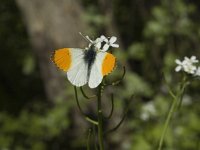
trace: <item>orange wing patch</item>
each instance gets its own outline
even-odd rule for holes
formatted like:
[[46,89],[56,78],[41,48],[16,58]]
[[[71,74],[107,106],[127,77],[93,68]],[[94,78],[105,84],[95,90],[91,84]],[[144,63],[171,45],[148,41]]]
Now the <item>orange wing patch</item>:
[[52,56],[52,60],[56,65],[58,68],[64,71],[66,71],[70,68],[71,62],[71,57],[70,48],[62,48],[64,49],[60,49],[56,50]]
[[116,59],[112,54],[108,53],[105,55],[105,57],[102,64],[102,72],[103,76],[107,75],[108,74],[113,71],[113,70],[115,66]]

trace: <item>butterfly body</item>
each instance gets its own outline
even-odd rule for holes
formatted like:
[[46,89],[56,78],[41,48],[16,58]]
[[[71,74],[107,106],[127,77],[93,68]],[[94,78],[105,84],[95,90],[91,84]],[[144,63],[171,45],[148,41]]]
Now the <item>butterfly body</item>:
[[95,60],[97,53],[95,49],[95,46],[94,45],[90,45],[92,46],[87,50],[85,52],[84,56],[84,60],[88,67],[88,81],[89,79],[91,68],[92,66],[95,61]]

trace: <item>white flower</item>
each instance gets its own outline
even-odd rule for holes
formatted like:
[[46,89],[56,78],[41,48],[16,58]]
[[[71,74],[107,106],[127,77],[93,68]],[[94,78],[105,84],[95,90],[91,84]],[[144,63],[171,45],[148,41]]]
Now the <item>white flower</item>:
[[107,39],[103,34],[100,38],[105,42],[107,43],[103,46],[102,51],[107,51],[111,45],[111,47],[115,47],[118,48],[119,46],[120,45],[116,44],[115,43],[117,39],[117,37],[113,36],[111,38],[110,37],[108,41],[108,37]]
[[[117,39],[115,36],[110,37],[112,38],[107,38],[103,35],[100,35],[102,36],[95,39],[97,40],[91,40],[89,36],[85,36],[81,35],[83,34],[79,32],[81,36],[83,36],[87,41],[89,41],[89,45],[86,49],[90,48],[92,44],[93,45],[99,50],[103,51],[103,52],[107,51],[110,46],[113,47],[117,47],[115,48],[120,47],[118,46],[120,45],[116,44],[115,43]],[[102,42],[106,42],[105,43],[102,49],[101,50],[102,44]]]
[[198,67],[195,73],[195,76],[200,76],[200,67]]
[[176,72],[179,72],[181,70],[185,71],[187,73],[191,74],[195,74],[195,73],[197,69],[197,68],[194,64],[199,62],[196,58],[196,56],[192,56],[191,58],[185,57],[184,56],[184,60],[182,62],[178,59],[175,60],[176,64],[178,64],[178,65],[175,69]]

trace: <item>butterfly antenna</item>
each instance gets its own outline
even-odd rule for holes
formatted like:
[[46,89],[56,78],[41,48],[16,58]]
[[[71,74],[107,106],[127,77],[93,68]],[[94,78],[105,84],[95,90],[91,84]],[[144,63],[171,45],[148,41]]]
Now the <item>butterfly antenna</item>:
[[84,39],[90,43],[94,43],[93,42],[89,37],[90,36],[84,36],[80,31],[79,33]]

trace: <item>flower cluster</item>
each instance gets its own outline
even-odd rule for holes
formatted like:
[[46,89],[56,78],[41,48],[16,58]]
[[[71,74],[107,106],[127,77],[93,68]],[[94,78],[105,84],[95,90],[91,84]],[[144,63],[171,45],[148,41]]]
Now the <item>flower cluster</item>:
[[183,61],[181,61],[178,59],[175,60],[175,61],[177,65],[177,67],[175,69],[176,72],[183,71],[189,74],[191,74],[195,76],[200,76],[200,66],[196,67],[198,66],[196,64],[200,61],[198,60],[197,60],[196,56],[191,56],[191,58],[186,57],[185,56]]
[[93,45],[100,50],[104,52],[108,50],[110,48],[108,47],[113,47],[118,48],[119,46],[119,45],[115,43],[117,39],[115,36],[109,37],[107,38],[103,35],[102,35],[95,40],[94,41],[89,38],[89,36],[86,36],[86,38],[90,43],[89,48],[92,44]]

